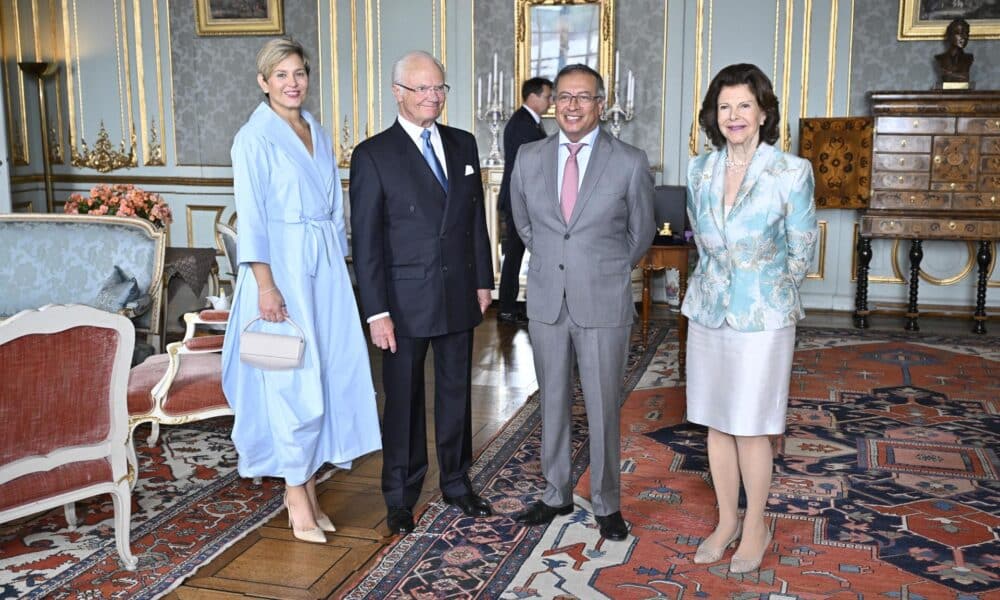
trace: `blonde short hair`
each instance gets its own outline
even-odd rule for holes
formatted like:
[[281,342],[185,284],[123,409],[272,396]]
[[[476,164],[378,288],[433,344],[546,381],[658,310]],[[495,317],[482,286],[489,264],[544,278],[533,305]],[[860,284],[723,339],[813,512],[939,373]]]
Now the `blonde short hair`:
[[257,72],[267,80],[278,64],[291,55],[297,55],[302,59],[307,75],[310,71],[309,61],[305,49],[301,44],[289,37],[272,39],[265,43],[258,53],[256,59]]

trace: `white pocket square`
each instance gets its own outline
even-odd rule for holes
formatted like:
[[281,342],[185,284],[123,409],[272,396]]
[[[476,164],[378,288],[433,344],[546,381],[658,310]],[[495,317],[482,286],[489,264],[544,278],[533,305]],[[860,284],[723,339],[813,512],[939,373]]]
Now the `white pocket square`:
[[465,167],[465,176],[474,174],[474,170],[472,165],[467,164]]

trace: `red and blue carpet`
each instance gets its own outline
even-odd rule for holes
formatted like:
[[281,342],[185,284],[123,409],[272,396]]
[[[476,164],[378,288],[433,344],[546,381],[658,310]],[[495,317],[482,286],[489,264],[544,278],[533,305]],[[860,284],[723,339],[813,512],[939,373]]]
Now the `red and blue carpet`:
[[1000,464],[996,452],[1000,430],[1000,339],[979,337],[904,336],[890,333],[799,329],[793,374],[788,429],[780,444],[767,515],[776,534],[759,571],[743,575],[728,574],[729,553],[715,565],[694,565],[693,551],[714,525],[716,513],[708,475],[704,429],[683,422],[684,391],[677,374],[676,345],[660,325],[653,329],[649,353],[633,348],[628,365],[622,423],[622,508],[634,534],[620,544],[601,539],[586,496],[589,492],[585,417],[581,401],[574,412],[574,467],[578,476],[576,511],[544,528],[523,528],[508,518],[538,497],[543,484],[539,471],[540,422],[537,398],[533,398],[478,458],[473,476],[499,515],[490,519],[470,519],[439,501],[429,504],[414,533],[397,540],[345,597],[351,599],[414,598],[752,598],[791,599],[849,597],[970,600],[1000,597]]
[[[283,486],[279,480],[265,478],[259,486],[236,474],[236,454],[229,436],[232,419],[217,419],[212,421],[163,428],[159,445],[150,449],[140,442],[137,449],[141,474],[133,494],[131,546],[140,563],[135,573],[122,569],[115,549],[112,501],[107,494],[77,503],[78,528],[69,530],[61,508],[15,522],[0,524],[0,598],[119,598],[152,599],[167,593],[197,569],[282,509]],[[142,428],[137,440],[145,440]]]

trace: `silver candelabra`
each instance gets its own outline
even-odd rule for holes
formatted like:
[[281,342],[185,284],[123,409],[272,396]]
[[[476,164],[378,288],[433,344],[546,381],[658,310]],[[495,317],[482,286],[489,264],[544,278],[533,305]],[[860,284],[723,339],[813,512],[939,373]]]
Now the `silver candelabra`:
[[499,142],[501,123],[509,118],[513,109],[512,105],[514,93],[513,78],[510,82],[510,103],[506,107],[504,103],[504,74],[502,70],[498,70],[498,55],[494,53],[492,70],[487,76],[487,82],[486,105],[483,104],[483,81],[481,76],[477,78],[477,93],[476,116],[478,120],[487,122],[491,133],[491,144],[489,154],[483,163],[484,167],[502,166],[504,162],[500,149]]
[[625,83],[625,90],[624,106],[620,101],[621,79],[619,67],[619,54],[616,50],[615,57],[614,81],[613,88],[613,104],[606,107],[600,116],[601,120],[609,122],[610,131],[615,138],[619,138],[623,124],[634,119],[634,99],[635,79],[631,70],[628,71]]

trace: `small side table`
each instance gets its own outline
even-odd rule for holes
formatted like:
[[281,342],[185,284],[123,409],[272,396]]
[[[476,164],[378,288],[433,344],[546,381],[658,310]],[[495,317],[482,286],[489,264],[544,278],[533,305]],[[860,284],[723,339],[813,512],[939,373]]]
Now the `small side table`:
[[[643,272],[642,312],[641,316],[642,332],[642,342],[644,346],[648,331],[649,312],[651,303],[650,284],[652,272],[674,267],[679,273],[679,299],[682,304],[686,290],[690,253],[696,249],[692,244],[678,244],[676,245],[652,245],[638,265]],[[682,314],[678,312],[679,348],[679,367],[683,375],[686,362],[687,318]]]
[[172,322],[170,309],[171,303],[181,308],[181,313],[200,309],[206,295],[218,294],[219,283],[217,257],[218,251],[214,248],[166,247],[163,279],[163,304],[162,311],[163,325],[161,335],[161,353],[166,344],[168,333],[183,332],[183,328],[179,329],[171,329]]

